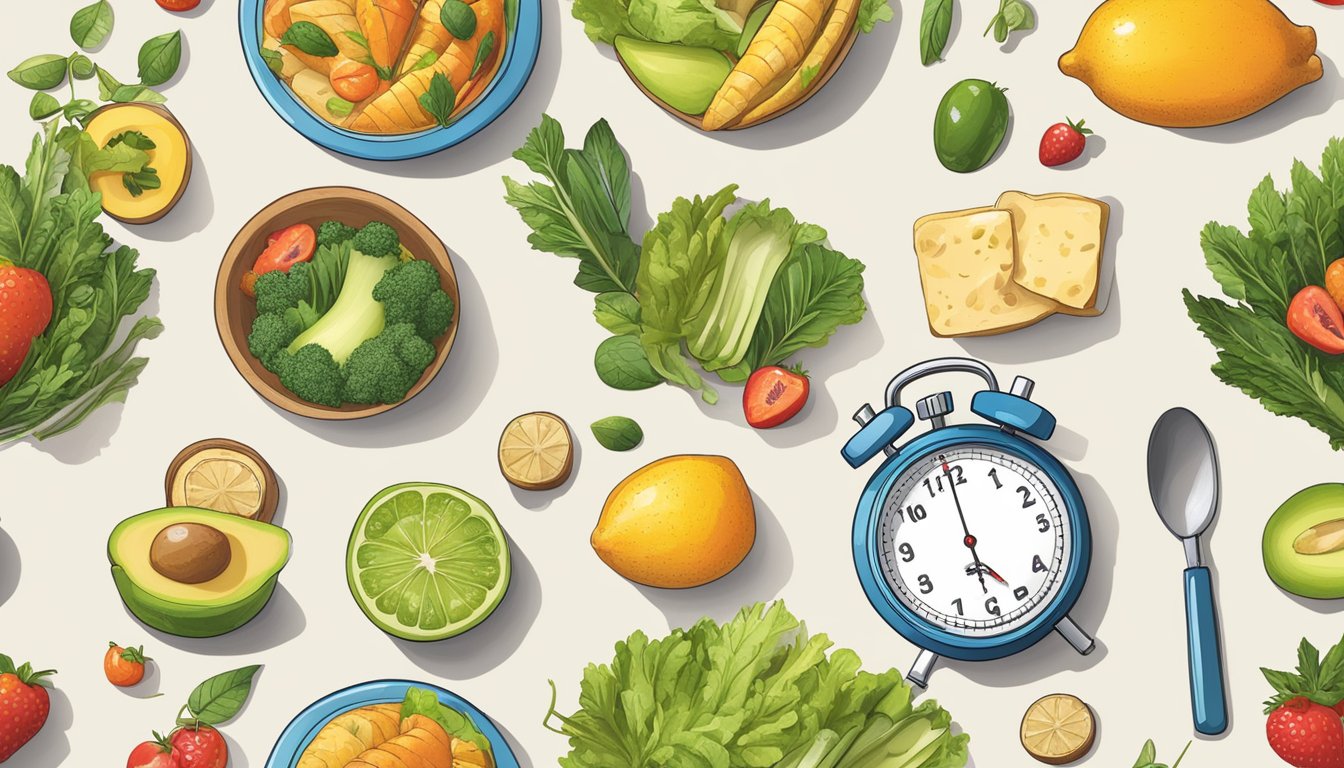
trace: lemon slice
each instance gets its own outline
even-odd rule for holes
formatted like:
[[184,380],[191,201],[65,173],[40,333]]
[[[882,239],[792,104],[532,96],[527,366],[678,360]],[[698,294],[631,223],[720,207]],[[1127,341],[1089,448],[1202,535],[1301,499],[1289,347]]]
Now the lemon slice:
[[183,450],[170,466],[167,481],[168,505],[203,508],[267,522],[273,517],[278,500],[274,477],[269,465],[251,448],[231,440],[216,439],[199,442]]
[[1038,761],[1053,765],[1063,765],[1080,760],[1091,748],[1095,738],[1095,722],[1090,708],[1078,698],[1068,694],[1052,694],[1038,700],[1029,707],[1021,723],[1021,742],[1029,754]]
[[523,414],[510,422],[501,435],[498,454],[501,471],[508,482],[525,490],[548,490],[563,484],[569,478],[573,465],[573,440],[567,425],[559,416],[545,412]]

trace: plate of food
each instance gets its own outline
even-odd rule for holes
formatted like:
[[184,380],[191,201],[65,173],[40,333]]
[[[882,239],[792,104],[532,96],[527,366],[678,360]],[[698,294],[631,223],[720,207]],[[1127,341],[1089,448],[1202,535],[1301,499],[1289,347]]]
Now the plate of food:
[[359,684],[331,694],[315,702],[294,718],[281,734],[264,768],[338,768],[375,765],[384,768],[519,768],[519,763],[501,732],[478,708],[455,694],[430,684],[398,680],[381,680]]
[[540,48],[541,0],[243,0],[240,4],[240,32],[249,73],[272,108],[298,132],[319,145],[350,156],[379,160],[410,159],[443,150],[472,136],[502,114],[518,96],[530,76]]
[[622,67],[638,89],[672,116],[704,131],[739,130],[764,123],[799,107],[820,90],[837,73],[858,37],[894,15],[886,0],[703,0],[689,3],[678,0],[575,0],[572,14],[583,22],[589,39],[612,46]]
[[223,257],[215,286],[215,318],[220,339],[233,364],[250,386],[272,404],[297,415],[326,420],[357,419],[385,412],[422,392],[444,365],[454,343],[460,319],[460,295],[451,257],[442,242],[422,221],[396,203],[374,193],[347,187],[322,187],[292,193],[263,208],[237,234]]

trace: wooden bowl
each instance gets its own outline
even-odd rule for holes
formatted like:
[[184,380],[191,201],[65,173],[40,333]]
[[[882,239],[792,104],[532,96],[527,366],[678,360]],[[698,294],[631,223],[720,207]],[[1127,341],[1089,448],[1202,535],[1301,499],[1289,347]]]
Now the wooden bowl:
[[[819,74],[805,91],[801,97],[784,107],[748,122],[738,121],[717,130],[736,131],[757,126],[781,116],[797,108],[809,100],[824,87],[839,69],[849,54],[860,33],[858,24],[851,26],[850,32],[824,71]],[[701,115],[692,115],[673,108],[648,90],[635,77],[618,54],[617,59],[632,82],[643,94],[669,114],[703,132]]]
[[325,221],[336,220],[357,227],[378,219],[396,228],[404,246],[415,256],[437,267],[443,288],[453,300],[454,312],[450,329],[433,343],[438,354],[401,402],[405,402],[423,391],[444,365],[455,340],[460,322],[460,292],[449,252],[436,235],[422,221],[396,203],[377,194],[349,187],[322,187],[295,192],[274,201],[251,218],[233,239],[220,264],[215,289],[215,316],[218,335],[235,368],[256,392],[273,404],[295,415],[327,420],[347,420],[363,418],[388,411],[400,403],[371,405],[347,404],[334,408],[307,402],[296,397],[248,351],[247,338],[256,315],[255,302],[240,290],[240,281],[264,249],[269,232],[304,222],[316,228]]

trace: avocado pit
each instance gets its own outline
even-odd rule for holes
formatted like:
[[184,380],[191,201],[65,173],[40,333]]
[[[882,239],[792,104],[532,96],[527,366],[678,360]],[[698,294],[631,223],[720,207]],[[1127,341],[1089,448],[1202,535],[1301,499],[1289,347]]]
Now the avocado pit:
[[1322,555],[1344,550],[1344,518],[1319,523],[1309,528],[1297,536],[1293,544],[1293,548],[1298,554],[1307,555]]
[[153,569],[164,577],[181,584],[199,584],[213,580],[226,570],[233,557],[228,537],[216,528],[200,523],[175,523],[164,528],[156,535],[150,547],[149,560]]

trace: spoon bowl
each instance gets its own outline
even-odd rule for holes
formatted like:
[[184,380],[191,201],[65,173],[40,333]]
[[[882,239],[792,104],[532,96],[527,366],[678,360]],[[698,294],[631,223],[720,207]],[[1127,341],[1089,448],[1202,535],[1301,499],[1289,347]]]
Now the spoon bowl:
[[1188,409],[1177,407],[1166,411],[1154,425],[1148,445],[1147,464],[1150,497],[1164,525],[1176,536],[1183,539],[1194,538],[1203,533],[1215,517],[1219,504],[1219,473],[1215,448],[1211,435],[1201,420]]

